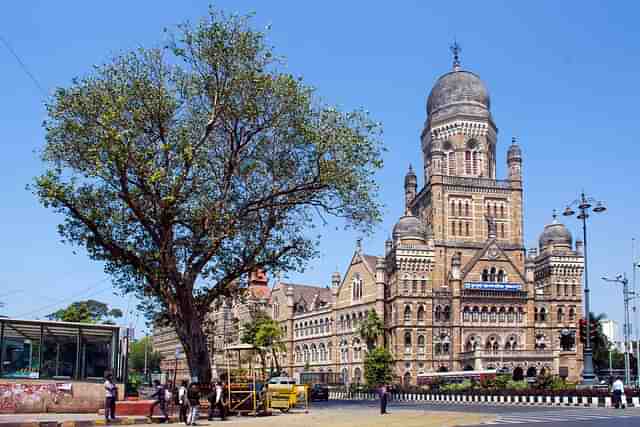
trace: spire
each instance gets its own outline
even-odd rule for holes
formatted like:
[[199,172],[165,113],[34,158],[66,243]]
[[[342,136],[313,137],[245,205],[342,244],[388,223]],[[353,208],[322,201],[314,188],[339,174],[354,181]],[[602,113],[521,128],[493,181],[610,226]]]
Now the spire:
[[358,238],[356,244],[356,252],[357,254],[362,255],[362,238]]
[[558,223],[557,218],[558,214],[557,216],[557,210],[555,209],[553,209],[552,213],[552,217],[553,219],[552,224],[556,224]]
[[461,67],[459,55],[462,49],[455,39],[453,43],[450,47],[450,51],[452,52],[453,56],[453,70],[455,71],[459,71]]

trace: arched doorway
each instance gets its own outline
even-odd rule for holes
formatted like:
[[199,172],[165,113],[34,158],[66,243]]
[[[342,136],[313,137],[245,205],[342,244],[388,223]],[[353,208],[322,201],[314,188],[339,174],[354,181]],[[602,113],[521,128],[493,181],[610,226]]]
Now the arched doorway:
[[411,376],[410,372],[406,372],[403,377],[403,385],[405,385],[406,386],[411,385]]
[[445,366],[441,366],[438,370],[438,372],[448,372],[448,368]]
[[343,368],[341,372],[342,380],[345,385],[348,383],[348,370],[347,368]]
[[361,369],[359,368],[355,368],[354,373],[354,381],[356,384],[360,384],[362,381],[362,376]]
[[521,367],[517,367],[513,370],[513,374],[512,377],[514,381],[522,381],[524,378],[524,373],[522,368]]
[[537,372],[536,368],[532,366],[533,367],[529,367],[527,371],[527,378],[536,377]]
[[464,371],[472,371],[474,370],[473,366],[469,365],[467,365],[464,367]]

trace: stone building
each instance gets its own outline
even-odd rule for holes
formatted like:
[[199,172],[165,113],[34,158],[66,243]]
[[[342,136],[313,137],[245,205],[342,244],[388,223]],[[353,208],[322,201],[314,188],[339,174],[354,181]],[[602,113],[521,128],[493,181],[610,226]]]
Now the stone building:
[[554,219],[543,230],[536,249],[526,250],[523,237],[523,154],[515,138],[506,152],[507,178],[496,177],[498,130],[491,113],[489,91],[476,73],[461,69],[456,54],[453,69],[436,80],[427,101],[425,124],[420,136],[423,165],[420,176],[424,186],[418,189],[418,175],[410,165],[404,179],[404,210],[379,256],[365,255],[359,241],[345,274],[334,273],[327,287],[276,282],[271,292],[268,311],[279,321],[285,333],[286,352],[282,353],[281,365],[292,375],[308,370],[341,373],[346,382],[362,382],[366,347],[356,330],[368,311],[375,310],[384,323],[385,335],[379,340],[393,353],[395,378],[404,383],[415,383],[418,373],[496,368],[510,373],[517,379],[544,371],[577,380],[582,372],[582,348],[576,337],[578,321],[582,316],[582,241],[574,242],[566,227]]

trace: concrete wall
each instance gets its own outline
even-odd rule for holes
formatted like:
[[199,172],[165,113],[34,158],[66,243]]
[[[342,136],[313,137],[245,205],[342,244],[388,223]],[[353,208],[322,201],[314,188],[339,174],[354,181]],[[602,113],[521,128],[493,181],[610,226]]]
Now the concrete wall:
[[[95,413],[104,406],[104,398],[105,394],[103,383],[95,383],[71,381],[31,380],[20,380],[0,379],[0,413],[39,413],[50,412]],[[124,396],[124,385],[118,384],[118,390],[120,399]]]

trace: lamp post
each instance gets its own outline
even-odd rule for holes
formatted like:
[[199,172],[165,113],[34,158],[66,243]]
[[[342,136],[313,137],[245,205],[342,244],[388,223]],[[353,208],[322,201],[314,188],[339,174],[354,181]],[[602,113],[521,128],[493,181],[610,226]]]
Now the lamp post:
[[629,282],[625,274],[619,274],[613,279],[605,277],[601,279],[608,282],[619,283],[623,285],[623,289],[624,309],[625,313],[623,329],[625,348],[624,356],[625,370],[625,384],[630,384],[630,376],[629,349],[631,330],[629,308],[629,302],[636,297],[634,297],[634,292],[629,289]]
[[[584,303],[587,322],[586,323],[586,336],[585,345],[583,348],[583,384],[588,385],[593,385],[595,376],[593,368],[593,359],[590,335],[590,313],[588,277],[587,240],[587,220],[590,211],[600,213],[606,210],[604,203],[587,196],[582,191],[580,198],[570,203],[565,209],[563,213],[564,216],[573,216],[576,212],[571,208],[576,205],[579,211],[577,218],[582,221],[583,231],[584,255],[584,291],[585,299]],[[596,206],[592,208],[594,202]]]
[[[632,238],[632,284],[633,292],[636,297],[634,300],[634,304],[632,309],[634,314],[635,332],[636,360],[636,388],[640,388],[640,340],[639,327],[637,305],[635,301],[639,295],[636,289],[636,268],[640,268],[640,263],[635,257],[635,238]],[[633,345],[632,350],[633,352]]]

